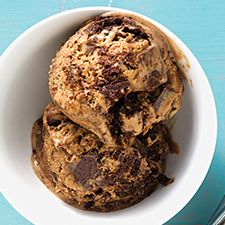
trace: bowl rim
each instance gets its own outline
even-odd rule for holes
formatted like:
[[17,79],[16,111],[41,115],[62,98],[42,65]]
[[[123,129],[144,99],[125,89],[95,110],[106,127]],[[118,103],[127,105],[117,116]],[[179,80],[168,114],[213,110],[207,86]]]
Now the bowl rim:
[[[160,217],[157,222],[160,224],[167,221],[177,214],[180,210],[184,208],[187,204],[193,197],[200,187],[204,180],[207,174],[211,164],[213,157],[216,145],[217,135],[217,119],[216,106],[212,90],[206,75],[203,70],[200,64],[196,58],[187,46],[172,32],[167,28],[155,20],[134,11],[124,9],[120,8],[103,6],[93,6],[91,7],[83,7],[67,10],[53,15],[44,19],[33,25],[16,38],[3,53],[0,58],[0,71],[5,61],[10,55],[12,51],[13,52],[15,47],[27,36],[29,36],[34,31],[45,25],[50,22],[60,17],[64,17],[65,15],[72,14],[79,12],[102,10],[103,11],[118,11],[133,14],[139,16],[148,21],[149,21],[161,29],[168,35],[168,34],[176,39],[179,45],[179,47],[182,46],[182,50],[188,51],[191,56],[199,65],[202,71],[202,75],[204,75],[202,78],[207,86],[208,96],[207,100],[211,106],[211,125],[212,129],[211,133],[214,135],[210,139],[210,143],[211,149],[210,154],[204,164],[201,168],[201,173],[198,174],[198,178],[192,186],[187,195],[186,193],[175,207],[171,207],[170,212]],[[20,205],[15,199],[11,197],[11,191],[7,187],[6,183],[0,183],[0,191],[14,208],[23,215],[29,220],[37,224],[39,223],[33,216],[24,209],[20,207]],[[0,157],[0,173],[5,169],[1,167],[1,163],[2,157]]]

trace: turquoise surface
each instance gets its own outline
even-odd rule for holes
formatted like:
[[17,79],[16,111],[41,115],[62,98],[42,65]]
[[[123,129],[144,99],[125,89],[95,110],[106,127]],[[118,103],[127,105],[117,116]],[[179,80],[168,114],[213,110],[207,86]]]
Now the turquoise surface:
[[[212,164],[207,176],[199,190],[187,206],[166,224],[192,225],[205,224],[215,209],[225,192],[225,146],[224,142],[225,132],[225,0],[189,0],[185,1],[179,0],[101,0],[16,0],[11,1],[0,0],[0,53],[2,53],[13,40],[29,27],[44,18],[64,10],[86,6],[95,6],[99,5],[104,6],[111,6],[124,8],[136,11],[152,18],[165,25],[181,38],[194,53],[203,67],[210,82],[216,100],[218,117],[218,136],[216,149]],[[1,193],[0,196],[0,225],[26,225],[32,224],[16,212],[10,205]]]

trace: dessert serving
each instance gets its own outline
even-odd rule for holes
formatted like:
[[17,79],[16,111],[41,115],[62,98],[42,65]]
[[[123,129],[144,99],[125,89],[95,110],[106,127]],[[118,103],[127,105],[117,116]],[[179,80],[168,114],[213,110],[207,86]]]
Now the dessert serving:
[[175,55],[166,36],[156,27],[134,16],[116,12],[109,12],[98,16],[84,23],[68,41],[60,48],[52,62],[49,73],[49,89],[52,100],[45,109],[42,117],[34,123],[32,131],[32,160],[35,173],[46,186],[61,199],[70,205],[87,210],[106,212],[125,208],[139,202],[153,192],[159,184],[167,185],[173,182],[174,178],[169,178],[165,175],[167,154],[176,152],[176,145],[172,140],[166,124],[180,109],[184,88],[182,82],[181,72],[177,65]]

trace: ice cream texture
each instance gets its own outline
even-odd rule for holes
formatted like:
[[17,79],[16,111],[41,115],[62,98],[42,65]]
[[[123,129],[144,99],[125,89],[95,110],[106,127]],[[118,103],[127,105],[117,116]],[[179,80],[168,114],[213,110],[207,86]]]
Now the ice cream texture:
[[166,161],[169,153],[174,153],[177,149],[177,145],[172,140],[165,122],[170,120],[178,111],[181,107],[184,88],[182,81],[182,73],[178,66],[176,55],[167,38],[162,31],[152,24],[137,16],[119,12],[107,12],[85,22],[61,47],[52,61],[49,73],[49,90],[53,102],[48,104],[41,118],[34,123],[32,131],[32,160],[34,171],[40,179],[51,191],[68,204],[86,210],[105,212],[126,208],[139,202],[156,190],[159,184],[166,185],[172,183],[174,179],[166,177]]
[[63,45],[53,60],[49,74],[49,87],[52,98],[54,102],[70,119],[96,134],[101,140],[111,146],[126,144],[133,141],[135,136],[146,133],[154,124],[172,118],[180,108],[183,90],[183,85],[181,81],[180,71],[176,64],[176,60],[173,52],[164,34],[154,26],[150,24],[147,26],[137,19],[119,14],[114,12],[110,12],[99,16],[87,22]]

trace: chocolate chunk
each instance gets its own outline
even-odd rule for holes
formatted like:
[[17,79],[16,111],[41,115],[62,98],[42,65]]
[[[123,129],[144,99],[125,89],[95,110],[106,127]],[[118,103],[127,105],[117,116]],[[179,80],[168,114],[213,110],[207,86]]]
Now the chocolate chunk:
[[152,130],[151,128],[147,134],[146,133],[147,138],[149,136],[153,142],[156,138],[157,137],[157,133],[154,129],[154,126]]
[[165,186],[169,185],[170,184],[174,181],[174,178],[169,178],[164,174],[163,174],[159,176],[159,180],[160,184],[164,185]]
[[162,91],[155,102],[153,106],[157,112],[160,112],[161,109],[164,105],[165,100],[166,100],[171,93],[172,91],[169,89],[168,84]]
[[120,150],[115,150],[113,153],[113,158],[117,160],[118,160],[120,153],[121,153]]
[[155,70],[154,69],[151,73],[151,77],[152,76],[155,78],[159,78],[160,76],[160,75],[159,71]]
[[104,191],[106,192],[103,192],[102,197],[106,198],[104,199],[108,199],[112,196],[111,195],[108,191]]
[[152,76],[149,76],[148,78],[148,82],[147,80],[148,84],[147,82],[149,89],[149,90],[153,91],[155,89],[160,85],[161,85],[161,84],[160,80]]
[[127,180],[128,179],[122,178],[120,180],[120,184],[123,190],[124,189],[126,191],[131,192],[129,191],[135,188],[132,184],[132,183]]
[[156,161],[160,161],[162,157],[162,155],[160,154],[155,154],[152,158],[152,160]]
[[[107,55],[109,48],[110,47],[105,46],[101,46],[103,47],[99,48],[97,53],[99,56],[103,56]],[[100,59],[99,63],[105,65],[109,64],[108,65],[112,64],[108,61],[102,60],[100,57],[99,61]]]
[[103,189],[102,188],[98,188],[95,192],[96,195],[101,195],[103,193]]
[[161,85],[165,84],[167,81],[167,75],[162,72],[161,73],[157,70],[153,70],[149,76],[148,74],[147,82],[150,91],[155,91],[155,89],[159,87]]
[[99,22],[100,22],[103,28],[111,26],[118,26],[122,25],[122,23],[126,20],[122,17],[118,16],[114,17],[116,16],[112,17],[111,16],[107,17],[104,17],[100,18]]
[[148,174],[148,175],[145,180],[145,184],[144,184],[147,189],[151,189],[151,187],[158,184],[157,180],[155,180],[157,179],[153,177],[152,174]]
[[130,164],[126,161],[128,161],[128,158],[123,155],[120,155],[119,157],[120,165],[118,170],[116,174],[116,180],[119,180],[121,176],[122,177],[126,172],[128,172]]
[[90,148],[90,153],[94,155],[98,155],[98,149],[96,148],[92,148],[91,150]]
[[102,89],[100,90],[105,96],[107,98],[112,101],[118,100],[121,97],[128,91],[129,85],[129,81],[125,78],[121,78],[117,80],[116,80],[109,84],[102,87]]
[[44,135],[42,131],[43,129],[43,123],[42,118],[38,119],[34,124],[32,130],[32,150],[35,155],[37,152],[42,150],[44,142],[43,138],[43,134]]
[[152,168],[151,170],[151,174],[154,176],[158,175],[159,171],[158,172],[158,168]]
[[93,178],[98,171],[97,162],[96,157],[94,156],[90,156],[86,155],[82,157],[77,165],[72,165],[71,167],[73,171],[75,179],[78,180],[76,181],[82,185],[86,185],[85,184],[88,180],[89,179]]
[[96,110],[99,114],[101,112],[102,108],[101,104],[100,106],[99,103],[97,103],[96,106]]
[[116,201],[112,201],[114,202],[108,202],[104,204],[104,207],[109,211],[111,211],[111,209],[116,208]]
[[67,117],[66,117],[64,121],[64,123],[68,123],[69,124],[73,123],[76,128],[77,128],[81,127],[77,124],[76,124],[71,120]]
[[93,200],[95,197],[95,195],[91,193],[92,194],[87,194],[83,197],[89,200]]
[[148,36],[145,32],[141,27],[136,27],[132,28],[134,27],[131,28],[126,26],[127,27],[124,27],[122,31],[126,33],[130,33],[134,35],[134,37],[136,37],[138,39],[148,39]]
[[108,118],[109,124],[108,126],[111,133],[114,138],[115,138],[116,144],[120,145],[121,143],[121,133],[122,135],[121,125],[119,117],[119,112],[124,100],[124,99],[122,96],[119,101],[118,101],[109,109],[108,114]]
[[93,54],[93,53],[96,48],[96,46],[92,45],[88,45],[87,43],[86,48],[86,53],[89,54]]
[[99,141],[97,144],[97,145],[99,149],[102,148],[103,144],[103,143]]
[[124,55],[123,59],[124,57],[124,65],[127,66],[128,69],[136,69],[137,67],[137,65],[135,65],[134,54],[133,54],[130,52],[125,52]]
[[139,92],[133,92],[129,93],[126,97],[124,101],[123,107],[123,111],[124,111],[126,116],[131,116],[136,112],[140,111],[141,107],[140,100],[139,101],[138,96]]
[[97,48],[97,44],[96,46],[98,40],[97,37],[91,38],[93,37],[89,38],[87,41],[86,48],[86,53],[89,54],[93,54],[94,50]]
[[[112,134],[112,136],[119,138],[116,140],[117,144],[121,144],[121,140],[119,140],[120,136],[121,132],[122,134],[121,129],[118,123],[115,123],[115,125],[110,127],[110,131]],[[112,125],[114,123],[113,121]]]
[[97,159],[97,160],[99,164],[104,156],[104,152],[103,154],[102,152],[98,154]]
[[105,77],[109,79],[107,80],[113,80],[113,78],[118,77],[118,74],[119,76],[122,72],[121,68],[119,66],[115,66],[113,65],[109,67],[105,67],[102,71],[102,72],[104,76]]
[[48,126],[55,127],[59,126],[62,122],[61,120],[56,119],[52,117],[48,117],[47,120],[47,122]]
[[66,76],[66,80],[67,82],[73,84],[73,85],[75,84],[79,84],[80,82],[81,77],[82,79],[81,75],[82,77],[82,71],[80,67],[76,65],[71,65],[71,66],[67,68],[68,69],[64,71]]
[[93,206],[94,206],[95,202],[93,201],[89,201],[84,203],[84,208],[89,209]]
[[152,145],[151,146],[148,151],[147,157],[149,158],[153,158],[152,159],[158,161],[157,158],[159,157],[155,157],[154,159],[154,156],[156,156],[158,152],[162,147],[163,146],[161,146],[159,141],[156,142]]
[[81,136],[83,135],[79,135],[78,137],[77,135],[77,142],[79,145],[83,137]]
[[130,172],[133,177],[134,175],[134,177],[138,175],[139,169],[141,162],[140,164],[140,160],[136,159],[135,160],[132,167],[131,172]]
[[142,157],[146,157],[146,156],[148,153],[148,148],[145,143],[144,143],[140,140],[137,138],[135,138],[133,145],[135,147],[138,149]]
[[147,101],[152,104],[153,103],[155,103],[158,98],[165,87],[165,84],[161,85],[158,87],[153,91],[149,92],[148,96],[147,97]]
[[107,17],[100,17],[102,16],[98,17],[86,28],[85,32],[90,36],[94,34],[98,34],[99,33],[104,29],[111,30],[113,26],[120,26],[125,22],[125,18],[120,16],[112,17],[111,16]]

